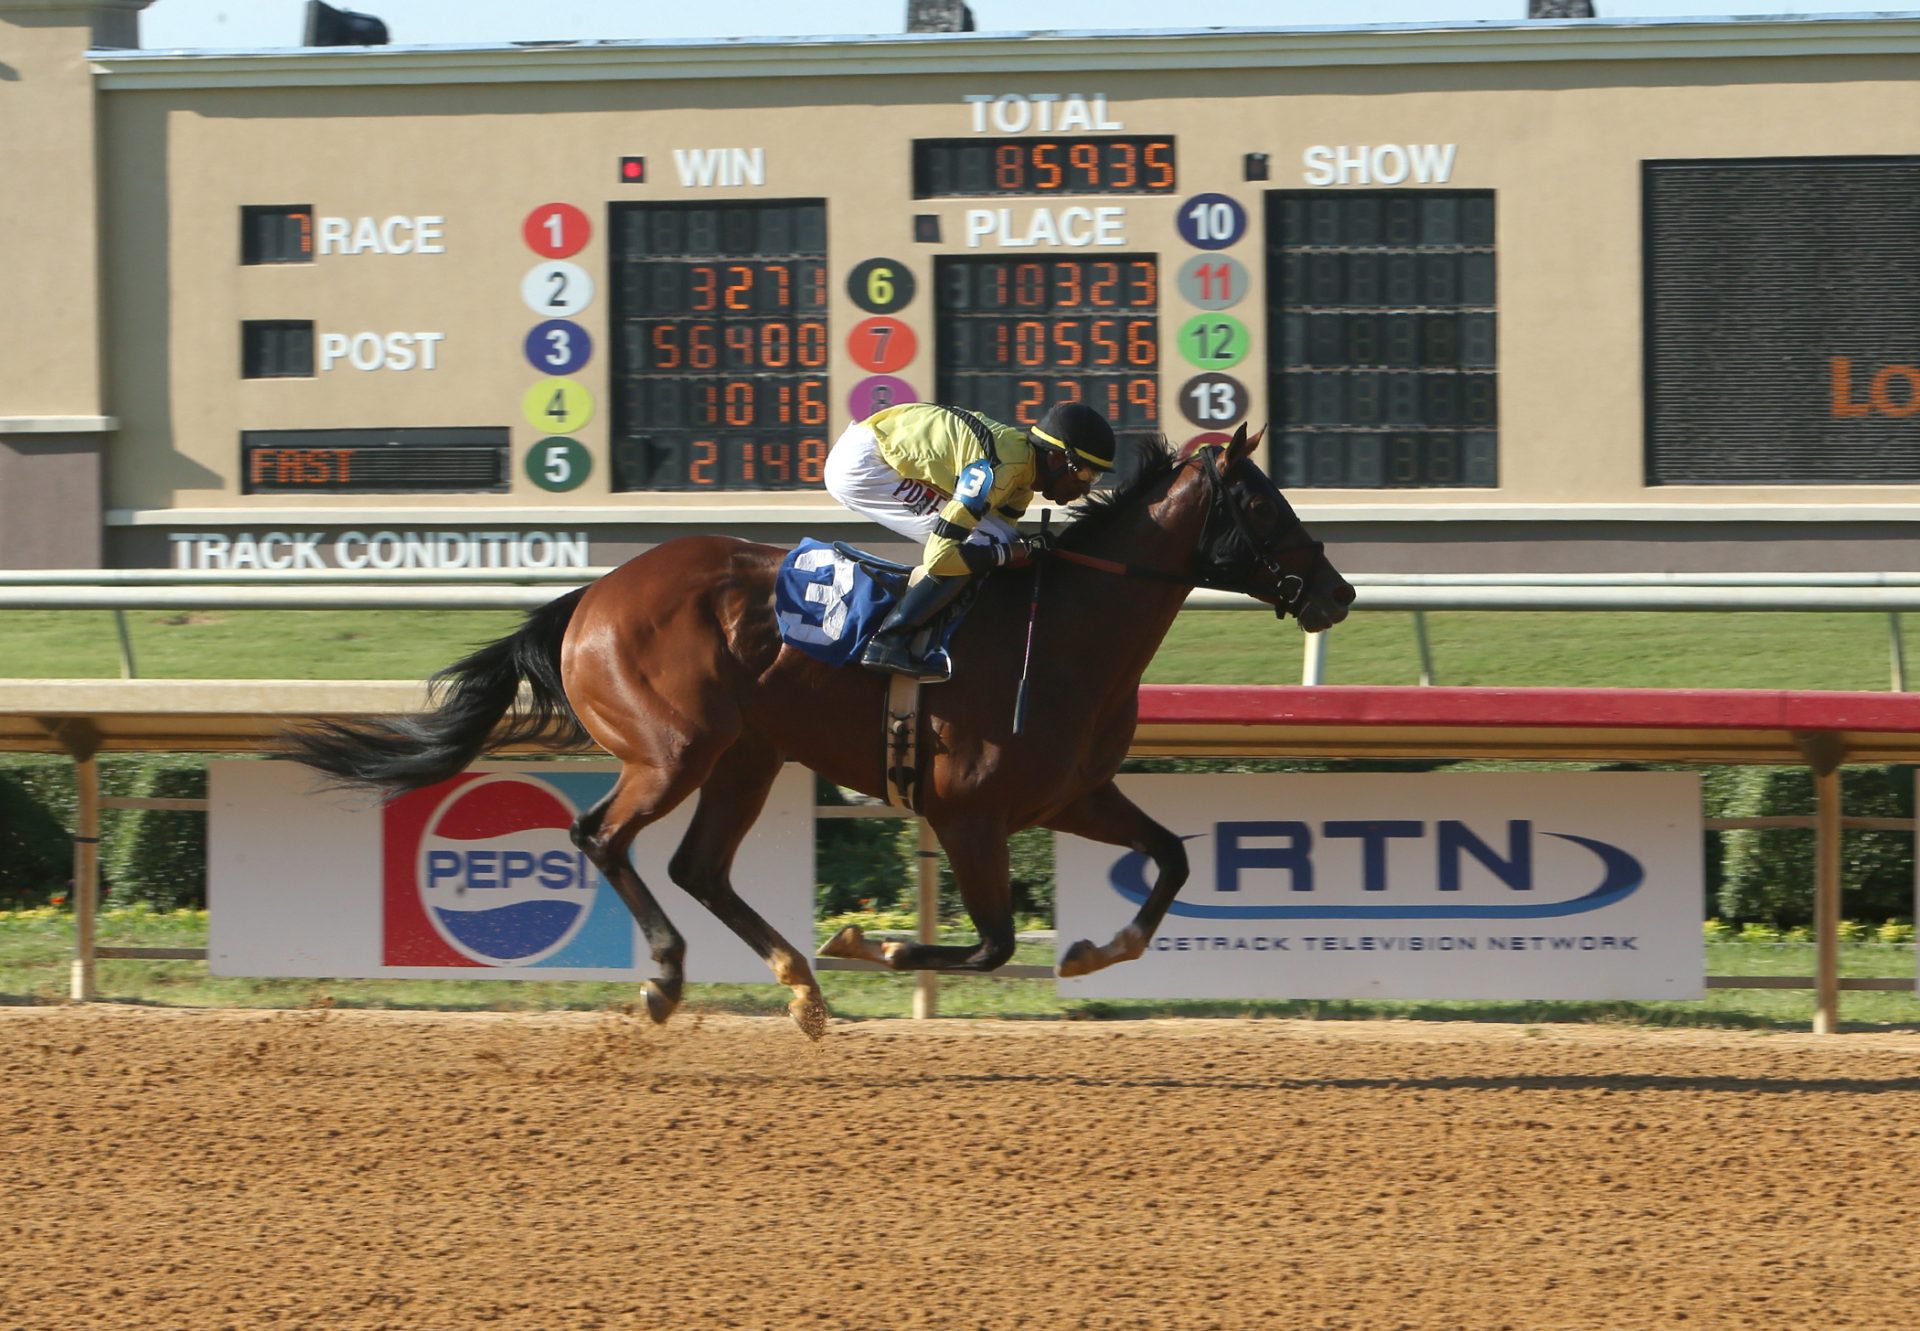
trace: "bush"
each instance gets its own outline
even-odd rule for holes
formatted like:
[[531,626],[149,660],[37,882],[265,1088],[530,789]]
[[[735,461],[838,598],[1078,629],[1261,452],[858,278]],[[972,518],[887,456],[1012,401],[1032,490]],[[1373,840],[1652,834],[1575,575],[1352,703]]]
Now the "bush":
[[[116,905],[140,902],[158,909],[201,908],[206,904],[206,815],[198,812],[138,809],[120,811],[102,844],[102,871]],[[115,793],[147,798],[206,798],[206,760],[198,755],[146,755],[115,761]]]
[[0,908],[43,904],[53,894],[66,891],[72,877],[73,851],[68,829],[50,805],[56,801],[58,778],[64,775],[70,799],[71,783],[65,758],[32,756],[0,755]]
[[[1733,922],[1763,922],[1777,927],[1810,924],[1815,873],[1815,836],[1807,830],[1736,830],[1723,833],[1724,869],[1717,896],[1717,913]],[[1842,843],[1842,883],[1848,915],[1873,924],[1911,914],[1913,895],[1912,836],[1906,832],[1843,832]],[[1739,768],[1717,789],[1724,801],[1708,812],[1731,817],[1810,815],[1814,812],[1813,780],[1805,768]],[[1846,813],[1859,816],[1912,817],[1913,768],[1908,767],[1846,768],[1840,778]]]

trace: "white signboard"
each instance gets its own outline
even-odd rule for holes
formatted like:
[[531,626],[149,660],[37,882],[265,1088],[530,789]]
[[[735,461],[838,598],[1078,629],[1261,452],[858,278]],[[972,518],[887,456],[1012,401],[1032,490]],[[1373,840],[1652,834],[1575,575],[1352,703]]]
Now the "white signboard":
[[[609,790],[619,768],[613,763],[495,764],[383,806],[369,796],[316,792],[316,776],[293,764],[230,760],[211,764],[209,783],[209,967],[221,976],[644,980],[656,973],[646,945],[622,900],[568,838],[569,824]],[[814,879],[812,776],[789,764],[736,857],[731,878],[741,897],[801,951],[811,951]],[[693,798],[639,835],[631,855],[639,874],[687,942],[686,975],[696,981],[772,982],[767,965],[703,907],[672,884],[665,870],[696,805]]]
[[[1185,838],[1192,872],[1144,957],[1059,985],[1068,997],[1681,999],[1704,994],[1702,821],[1698,777],[1690,773],[1560,773],[1153,775],[1121,778],[1120,787],[1151,816]],[[1081,937],[1103,944],[1130,921],[1155,877],[1151,861],[1139,853],[1063,835],[1057,838],[1057,927],[1062,951]]]

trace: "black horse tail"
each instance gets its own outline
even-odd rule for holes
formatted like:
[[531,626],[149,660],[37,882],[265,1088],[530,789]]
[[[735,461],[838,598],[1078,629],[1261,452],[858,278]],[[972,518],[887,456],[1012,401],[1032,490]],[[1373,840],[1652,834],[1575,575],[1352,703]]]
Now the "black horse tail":
[[[586,588],[578,589],[530,613],[520,628],[436,673],[427,683],[435,709],[423,715],[389,718],[360,723],[326,722],[282,734],[273,756],[300,762],[332,778],[333,784],[377,790],[390,798],[454,777],[485,753],[521,740],[542,739],[554,748],[578,748],[592,743],[566,699],[560,675],[560,651],[564,633]],[[529,686],[527,700],[521,698],[522,680]]]

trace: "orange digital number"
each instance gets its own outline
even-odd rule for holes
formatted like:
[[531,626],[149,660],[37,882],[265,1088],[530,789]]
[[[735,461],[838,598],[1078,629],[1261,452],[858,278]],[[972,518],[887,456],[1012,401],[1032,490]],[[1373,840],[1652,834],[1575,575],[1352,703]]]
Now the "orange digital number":
[[826,326],[823,322],[807,321],[799,323],[796,329],[797,361],[803,368],[824,368],[827,362],[828,354]]
[[1046,324],[1036,320],[1022,320],[1015,325],[1015,354],[1018,364],[1024,367],[1039,367],[1046,363]]
[[722,328],[723,339],[729,354],[730,368],[753,370],[756,338],[753,326],[745,323],[729,323]]
[[1158,419],[1157,392],[1157,381],[1149,378],[1135,378],[1127,381],[1127,397],[1129,404],[1140,409],[1144,422],[1149,424],[1156,423]]
[[1127,324],[1127,358],[1130,365],[1145,367],[1155,365],[1157,361],[1157,342],[1152,335],[1155,327],[1153,320],[1130,320]]
[[719,388],[717,384],[709,382],[696,384],[693,389],[696,396],[695,424],[703,427],[716,426],[720,423]]
[[1090,340],[1095,348],[1094,366],[1105,367],[1118,364],[1121,358],[1122,350],[1120,342],[1110,334],[1120,321],[1108,319],[1096,319],[1090,323]]
[[785,368],[791,362],[792,350],[792,327],[784,321],[770,321],[762,326],[759,339],[760,359],[762,366],[769,369]]
[[1138,179],[1138,150],[1134,144],[1120,142],[1110,145],[1110,187],[1117,192],[1134,188]]
[[694,299],[690,309],[694,312],[709,312],[715,309],[718,301],[717,274],[713,267],[706,265],[697,265],[693,267],[694,281]]
[[1151,307],[1157,303],[1157,269],[1154,262],[1146,260],[1136,260],[1129,263],[1129,304],[1138,307]]
[[1047,285],[1044,266],[1038,263],[1022,263],[1015,268],[1014,304],[1021,307],[1043,306],[1045,302]]
[[812,379],[801,382],[799,398],[799,418],[802,425],[824,425],[827,421],[827,385],[825,380]]
[[750,483],[756,479],[755,459],[755,444],[750,441],[739,441],[741,462],[740,477],[742,481]]
[[792,445],[784,442],[767,442],[760,445],[760,460],[770,482],[790,483],[792,479]]
[[808,309],[823,309],[827,304],[826,270],[824,264],[813,265],[809,275],[811,289]]
[[996,162],[995,177],[996,187],[1005,190],[1016,190],[1021,187],[1023,179],[1022,162],[1023,150],[1020,144],[1001,144],[996,150]]
[[1054,364],[1065,367],[1076,367],[1084,363],[1085,357],[1086,323],[1082,320],[1061,320],[1053,326],[1052,342],[1055,351]]
[[1080,183],[1090,187],[1098,187],[1100,183],[1100,171],[1099,148],[1096,144],[1088,142],[1074,143],[1069,150],[1069,165],[1083,175],[1085,179]]
[[765,265],[766,276],[775,283],[777,290],[775,301],[776,310],[783,313],[791,310],[791,279],[788,265],[779,263]]
[[718,445],[712,440],[696,440],[691,444],[696,456],[689,464],[688,475],[689,482],[694,485],[711,486],[717,482],[716,472],[718,457]]
[[1057,143],[1041,142],[1034,145],[1032,159],[1036,172],[1035,187],[1042,190],[1053,190],[1059,188],[1064,178],[1064,174],[1058,162],[1059,147]]
[[750,382],[733,381],[726,384],[724,406],[726,422],[729,426],[744,427],[754,424],[754,387]]
[[747,265],[728,265],[727,269],[730,279],[726,289],[725,302],[728,309],[750,313],[752,307],[750,296],[753,284],[753,270]]
[[1106,261],[1094,264],[1093,268],[1096,275],[1091,285],[1091,304],[1100,307],[1112,306],[1117,303],[1115,292],[1121,284],[1120,264]]
[[695,323],[688,327],[688,364],[695,369],[713,369],[719,364],[719,350],[716,339],[717,326],[709,323]]
[[824,465],[827,453],[827,442],[822,438],[807,438],[801,440],[799,445],[800,463],[799,468],[801,482],[809,484],[819,483],[824,477]]
[[674,337],[674,325],[657,325],[652,329],[651,336],[654,352],[653,369],[677,369],[681,363],[681,350]]
[[1172,143],[1164,141],[1147,143],[1145,150],[1145,159],[1149,174],[1148,188],[1156,190],[1167,190],[1173,187],[1175,177],[1172,159]]
[[1047,396],[1047,386],[1044,381],[1028,379],[1018,381],[1017,389],[1022,395],[1015,412],[1017,424],[1029,427],[1037,424]]
[[1081,265],[1076,262],[1061,262],[1053,265],[1054,281],[1054,303],[1057,308],[1071,308],[1079,306],[1083,300],[1082,275]]

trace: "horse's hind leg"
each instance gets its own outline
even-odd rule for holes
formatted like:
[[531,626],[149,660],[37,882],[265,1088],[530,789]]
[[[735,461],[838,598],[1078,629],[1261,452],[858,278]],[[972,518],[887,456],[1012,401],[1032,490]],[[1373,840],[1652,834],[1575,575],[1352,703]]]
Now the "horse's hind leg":
[[609,794],[575,821],[570,837],[614,887],[642,929],[659,974],[647,984],[646,1000],[652,1021],[663,1024],[681,1003],[685,942],[631,864],[628,851],[640,830],[678,805],[697,783],[699,773],[663,772],[648,766],[625,764]]
[[1098,946],[1085,939],[1072,943],[1057,966],[1060,977],[1081,976],[1142,955],[1189,873],[1188,859],[1180,838],[1145,814],[1110,781],[1070,805],[1044,824],[1052,829],[1107,844],[1125,846],[1150,856],[1157,869],[1156,881],[1132,921],[1107,944]]
[[777,979],[795,992],[789,1012],[806,1035],[817,1040],[826,1033],[828,1016],[823,997],[807,960],[735,892],[730,880],[731,865],[743,838],[758,817],[782,763],[781,754],[758,739],[743,739],[720,757],[702,788],[694,817],[668,867],[671,880],[705,906],[768,963]]
[[1009,877],[1008,833],[998,820],[971,815],[934,820],[934,828],[951,866],[964,903],[981,937],[976,945],[944,945],[902,941],[879,943],[866,940],[858,926],[847,925],[822,947],[819,955],[869,960],[897,970],[993,971],[1013,957],[1015,943]]

